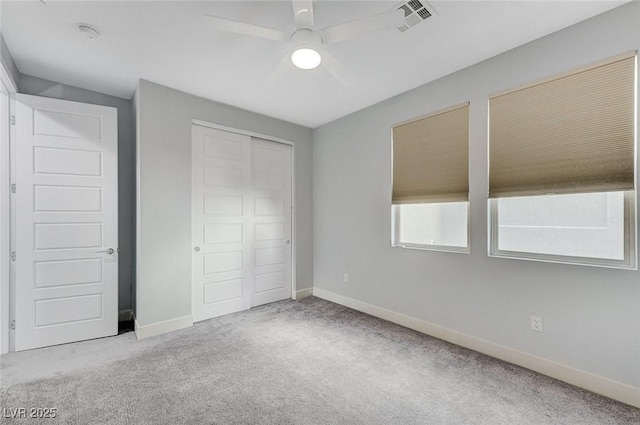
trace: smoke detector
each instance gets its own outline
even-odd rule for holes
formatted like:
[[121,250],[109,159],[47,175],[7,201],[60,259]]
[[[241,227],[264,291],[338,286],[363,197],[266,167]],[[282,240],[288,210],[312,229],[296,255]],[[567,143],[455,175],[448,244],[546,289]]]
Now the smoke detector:
[[88,24],[81,23],[79,24],[78,25],[78,30],[83,34],[89,38],[94,39],[98,38],[100,34],[100,32],[94,27]]
[[408,0],[397,5],[395,8],[403,10],[405,15],[404,23],[396,28],[401,32],[404,32],[410,29],[433,16],[434,12],[433,8],[424,0]]

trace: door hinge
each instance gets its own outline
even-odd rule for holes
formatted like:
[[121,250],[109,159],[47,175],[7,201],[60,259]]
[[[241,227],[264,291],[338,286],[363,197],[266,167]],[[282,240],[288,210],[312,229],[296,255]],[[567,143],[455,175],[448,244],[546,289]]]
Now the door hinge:
[[13,115],[11,116],[10,117],[10,121],[11,125],[15,125],[16,120],[14,115]]
[[11,320],[10,325],[10,330],[15,330],[16,328],[15,320]]
[[11,261],[16,261],[16,252],[11,252]]
[[11,192],[15,194],[16,192],[16,184],[11,184]]

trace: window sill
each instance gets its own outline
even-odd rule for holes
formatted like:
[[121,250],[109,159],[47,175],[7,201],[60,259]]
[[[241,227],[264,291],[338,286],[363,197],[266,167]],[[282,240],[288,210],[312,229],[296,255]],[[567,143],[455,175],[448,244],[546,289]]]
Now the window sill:
[[446,252],[464,254],[470,254],[470,250],[469,247],[461,247],[447,246],[433,245],[411,244],[392,244],[392,248],[399,248],[415,250],[430,251]]
[[595,258],[561,256],[537,254],[511,251],[498,251],[488,253],[488,257],[540,262],[573,265],[595,267],[608,268],[626,270],[638,270],[636,261],[622,260],[610,260]]

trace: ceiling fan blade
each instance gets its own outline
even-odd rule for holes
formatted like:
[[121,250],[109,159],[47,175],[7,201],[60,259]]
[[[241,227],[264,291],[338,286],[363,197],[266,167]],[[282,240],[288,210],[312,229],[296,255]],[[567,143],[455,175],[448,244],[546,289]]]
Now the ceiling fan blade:
[[329,44],[344,41],[355,37],[361,34],[372,31],[400,26],[404,21],[404,11],[400,9],[395,9],[388,12],[354,21],[326,28],[319,31],[324,44]]
[[227,32],[257,37],[279,41],[290,41],[290,34],[280,30],[256,25],[244,22],[218,17],[211,15],[205,14],[205,16],[214,29]]
[[291,51],[288,51],[286,54],[279,62],[268,78],[266,84],[269,86],[273,86],[277,80],[284,76],[288,70],[290,70],[292,66],[291,59]]
[[296,29],[313,29],[314,23],[314,19],[313,4],[312,0],[292,0],[295,20],[296,25]]
[[341,63],[330,53],[325,48],[321,48],[317,50],[320,54],[322,59],[320,64],[345,86],[350,86],[350,80],[347,72]]

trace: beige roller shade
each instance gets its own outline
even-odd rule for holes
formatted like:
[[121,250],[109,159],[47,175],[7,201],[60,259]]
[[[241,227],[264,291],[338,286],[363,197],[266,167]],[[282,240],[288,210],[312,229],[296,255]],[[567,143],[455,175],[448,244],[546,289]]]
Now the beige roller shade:
[[468,201],[468,162],[469,104],[467,104],[445,110],[421,119],[397,126],[393,128],[393,189],[392,202],[396,204],[463,201]]
[[489,197],[540,195],[552,193],[577,193],[634,190],[634,145],[635,54],[629,54],[606,63],[490,98],[489,151]]

